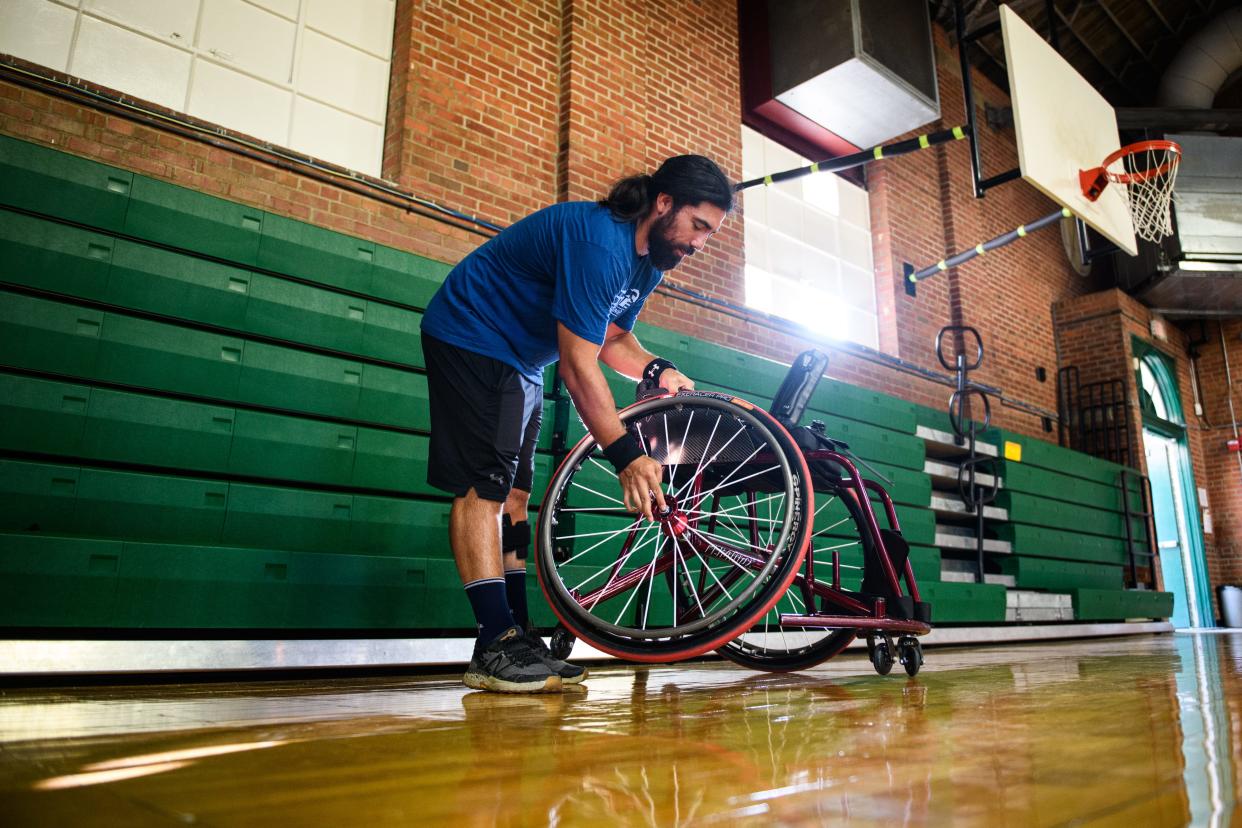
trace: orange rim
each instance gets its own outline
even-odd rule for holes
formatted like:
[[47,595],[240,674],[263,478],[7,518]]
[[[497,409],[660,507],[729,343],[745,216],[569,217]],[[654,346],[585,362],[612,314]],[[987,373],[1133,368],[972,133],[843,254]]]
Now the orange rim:
[[[1175,142],[1164,140],[1154,140],[1134,143],[1121,148],[1108,156],[1102,163],[1100,168],[1105,176],[1112,182],[1127,184],[1141,182],[1168,172],[1180,161],[1181,147]],[[1139,154],[1147,151],[1165,151],[1171,154],[1165,163],[1152,169],[1129,173],[1125,172],[1114,172],[1109,169],[1113,164],[1125,157]]]

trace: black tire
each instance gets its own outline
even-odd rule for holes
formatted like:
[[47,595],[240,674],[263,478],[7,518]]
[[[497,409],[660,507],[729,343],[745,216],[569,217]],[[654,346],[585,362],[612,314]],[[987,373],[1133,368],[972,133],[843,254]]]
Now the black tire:
[[[763,615],[783,593],[797,571],[810,539],[813,499],[806,462],[790,435],[768,414],[735,397],[707,392],[685,392],[642,401],[620,412],[623,423],[642,438],[645,451],[664,465],[664,495],[678,506],[675,514],[650,524],[625,512],[613,471],[589,435],[570,451],[550,481],[536,527],[536,557],[541,588],[556,615],[570,632],[600,650],[631,660],[661,662],[696,656],[722,645]],[[750,514],[762,506],[763,516]]]
[[558,625],[553,631],[549,643],[549,647],[550,651],[555,658],[562,660],[568,659],[576,639],[563,625]]
[[898,649],[901,662],[908,676],[913,677],[919,673],[924,661],[920,643],[916,637],[904,637],[898,640]]
[[885,676],[890,673],[895,662],[895,655],[886,638],[881,636],[869,641],[870,657],[874,668],[879,675]]

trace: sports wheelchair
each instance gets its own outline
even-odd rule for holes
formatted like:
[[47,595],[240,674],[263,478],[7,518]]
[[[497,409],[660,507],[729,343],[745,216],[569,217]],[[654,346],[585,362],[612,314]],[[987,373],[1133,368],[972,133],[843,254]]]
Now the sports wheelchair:
[[[561,624],[552,636],[552,650],[564,658],[576,637],[616,657],[643,662],[670,662],[714,651],[742,666],[776,672],[806,669],[837,655],[859,635],[865,635],[872,666],[884,676],[898,660],[912,677],[924,663],[918,636],[930,632],[931,607],[920,598],[893,502],[882,486],[861,475],[845,444],[826,435],[823,424],[797,425],[828,361],[822,353],[807,350],[794,361],[769,412],[732,395],[702,391],[674,393],[639,385],[639,401],[619,412],[623,423],[639,438],[647,454],[662,464],[665,508],[651,522],[627,512],[613,470],[589,434],[568,452],[550,481],[535,529],[539,585]],[[889,526],[881,527],[872,506],[878,502]]]

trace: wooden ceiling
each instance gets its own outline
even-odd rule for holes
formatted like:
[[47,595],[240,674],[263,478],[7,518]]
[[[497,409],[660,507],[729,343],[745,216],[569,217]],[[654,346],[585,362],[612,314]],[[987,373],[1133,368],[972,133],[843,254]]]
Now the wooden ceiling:
[[[1182,46],[1220,13],[1237,4],[1237,0],[1013,0],[1008,5],[1036,30],[1048,36],[1050,15],[1055,24],[1057,50],[1116,108],[1154,107],[1160,79]],[[969,49],[972,62],[999,84],[1005,87],[1004,48],[998,28],[976,39]],[[999,19],[995,0],[960,0],[966,19],[967,35],[994,25]],[[955,36],[955,0],[929,0],[934,20]],[[1236,107],[1242,104],[1242,79],[1234,75],[1218,97],[1217,106]]]

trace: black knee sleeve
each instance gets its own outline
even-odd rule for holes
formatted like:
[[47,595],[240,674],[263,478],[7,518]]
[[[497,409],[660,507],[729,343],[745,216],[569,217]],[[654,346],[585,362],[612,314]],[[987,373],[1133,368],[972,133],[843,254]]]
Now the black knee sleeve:
[[519,561],[527,558],[529,546],[531,541],[531,533],[529,521],[512,522],[509,514],[502,514],[502,549],[503,553],[514,552]]

